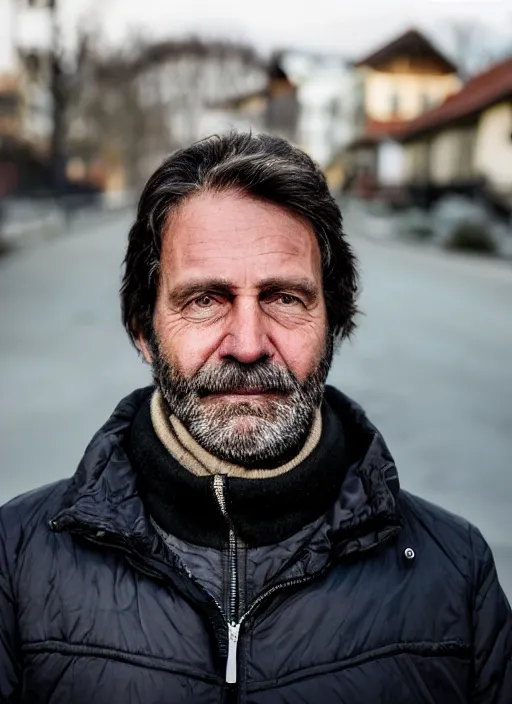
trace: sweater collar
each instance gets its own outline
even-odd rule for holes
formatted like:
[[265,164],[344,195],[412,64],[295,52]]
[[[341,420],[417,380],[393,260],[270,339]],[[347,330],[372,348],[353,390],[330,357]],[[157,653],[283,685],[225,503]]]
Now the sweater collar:
[[289,471],[303,462],[317,446],[321,436],[322,422],[322,417],[320,409],[316,411],[311,429],[304,445],[298,454],[289,461],[277,467],[270,469],[247,468],[224,461],[212,455],[199,445],[176,416],[168,417],[161,392],[157,388],[152,396],[150,404],[150,412],[152,424],[158,439],[179,464],[197,476],[210,477],[216,474],[247,479],[268,479],[276,477]]

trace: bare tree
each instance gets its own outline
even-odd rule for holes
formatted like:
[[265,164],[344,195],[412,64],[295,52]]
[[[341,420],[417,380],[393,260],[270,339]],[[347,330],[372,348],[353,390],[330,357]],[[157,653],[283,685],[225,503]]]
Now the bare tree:
[[202,118],[208,105],[222,98],[250,90],[260,85],[264,75],[264,64],[251,47],[228,42],[206,41],[194,38],[151,44],[138,37],[132,37],[125,51],[108,51],[97,33],[82,36],[81,60],[77,63],[72,92],[69,138],[73,150],[89,160],[100,159],[107,169],[116,167],[124,172],[127,188],[138,189],[166,154],[200,137]]
[[109,52],[102,48],[97,36],[84,36],[85,58],[79,66],[76,76],[74,98],[70,113],[69,130],[70,150],[89,163],[100,162],[106,170],[117,168],[125,173],[127,188],[138,188],[143,179],[142,164],[149,140],[158,139],[168,146],[169,140],[165,125],[161,117],[162,113],[145,103],[137,82],[137,63],[133,56],[139,54],[141,49],[134,41],[130,42],[130,52]]
[[475,20],[458,18],[447,23],[444,31],[448,34],[447,43],[450,48],[461,77],[465,81],[477,73],[485,69],[494,62],[499,61],[512,54],[512,31],[509,37],[504,36],[483,23]]

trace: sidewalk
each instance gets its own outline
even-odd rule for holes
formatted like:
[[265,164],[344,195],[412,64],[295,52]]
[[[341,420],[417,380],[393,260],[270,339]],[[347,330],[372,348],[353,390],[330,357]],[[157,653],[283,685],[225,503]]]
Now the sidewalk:
[[446,249],[433,232],[427,233],[427,230],[432,230],[432,223],[429,219],[428,213],[419,211],[412,212],[407,210],[394,212],[383,209],[380,213],[374,205],[350,196],[337,199],[343,216],[345,231],[352,235],[361,236],[371,240],[391,246],[406,247],[415,250],[419,249],[431,252],[437,252],[440,256],[484,262],[502,262],[504,266],[509,266],[512,259],[512,233],[500,241],[500,252],[492,256],[462,250]]
[[50,200],[46,201],[33,201],[27,200],[9,204],[7,211],[7,217],[1,231],[1,241],[0,256],[18,250],[39,245],[55,238],[69,236],[93,226],[114,221],[120,214],[129,212],[134,205],[129,201],[112,204],[101,202],[64,207]]

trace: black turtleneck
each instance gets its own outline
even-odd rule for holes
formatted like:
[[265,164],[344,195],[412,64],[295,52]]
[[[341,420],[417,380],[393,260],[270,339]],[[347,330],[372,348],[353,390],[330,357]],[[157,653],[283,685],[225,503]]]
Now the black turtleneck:
[[[345,468],[343,427],[340,420],[324,400],[322,408],[322,431],[319,443],[306,459],[294,468],[276,477],[262,479],[226,478],[226,491],[228,512],[238,534],[249,545],[254,547],[282,541],[324,514],[334,503],[339,494]],[[139,489],[147,511],[164,531],[180,539],[200,545],[223,548],[228,538],[227,526],[214,497],[212,477],[198,477],[182,466],[169,452],[157,436],[152,425],[149,399],[140,409],[133,422],[130,435],[130,454],[139,479]]]

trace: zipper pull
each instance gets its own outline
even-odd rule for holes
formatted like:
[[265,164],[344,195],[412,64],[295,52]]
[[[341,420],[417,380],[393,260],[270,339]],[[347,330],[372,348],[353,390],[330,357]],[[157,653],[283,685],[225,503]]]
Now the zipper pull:
[[239,635],[241,623],[228,625],[228,654],[226,670],[226,683],[231,684],[235,684],[237,681],[237,658]]

